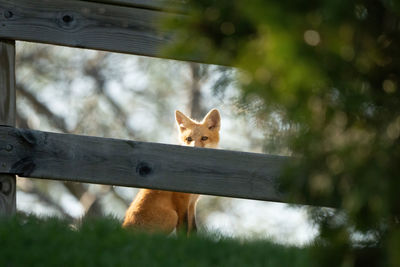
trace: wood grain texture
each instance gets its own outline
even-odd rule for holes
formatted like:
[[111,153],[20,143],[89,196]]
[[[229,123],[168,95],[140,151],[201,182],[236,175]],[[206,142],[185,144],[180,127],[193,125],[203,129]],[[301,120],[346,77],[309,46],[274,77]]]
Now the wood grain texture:
[[[15,42],[13,41],[0,40],[0,125],[5,125],[14,126],[15,124],[16,105],[15,78]],[[8,216],[14,214],[16,209],[16,182],[15,175],[0,174],[0,215],[7,215]],[[0,165],[4,164],[0,157]]]
[[149,56],[162,56],[160,52],[162,46],[172,42],[173,32],[160,30],[159,24],[161,19],[172,16],[177,19],[182,19],[183,15],[169,13],[139,8],[116,6],[92,2],[64,0],[0,0],[0,38],[29,41],[68,46],[134,54]]
[[0,174],[0,184],[1,188],[0,195],[0,216],[10,216],[16,213],[16,182],[15,175],[8,175]]
[[0,159],[4,164],[0,166],[0,172],[14,174],[27,177],[95,183],[176,191],[243,198],[276,201],[284,201],[283,196],[278,190],[277,178],[283,166],[287,161],[286,157],[240,152],[189,147],[103,138],[51,133],[6,127],[0,127]]
[[185,1],[179,0],[82,0],[84,1],[101,3],[121,6],[136,7],[146,9],[156,10],[163,11],[178,13],[185,13]]
[[15,123],[16,106],[15,105],[16,101],[15,86],[15,69],[14,65],[15,59],[15,41],[0,40],[0,125],[8,125],[13,126]]

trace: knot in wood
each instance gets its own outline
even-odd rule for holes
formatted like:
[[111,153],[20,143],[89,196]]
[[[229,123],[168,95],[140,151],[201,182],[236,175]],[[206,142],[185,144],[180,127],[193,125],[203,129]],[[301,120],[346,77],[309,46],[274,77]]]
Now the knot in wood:
[[136,170],[136,171],[140,176],[145,177],[151,174],[153,170],[151,166],[147,163],[145,162],[141,162],[137,165]]
[[2,180],[0,183],[0,190],[3,194],[8,195],[11,191],[12,187],[10,181],[8,180]]
[[72,16],[68,14],[64,15],[62,18],[63,22],[65,22],[67,24],[71,23],[73,20],[73,16]]
[[57,23],[60,28],[67,30],[71,30],[75,29],[78,25],[79,19],[78,21],[79,15],[79,14],[71,12],[60,12],[57,16]]
[[4,17],[7,19],[9,19],[13,17],[13,15],[12,11],[8,11],[10,10],[4,12]]

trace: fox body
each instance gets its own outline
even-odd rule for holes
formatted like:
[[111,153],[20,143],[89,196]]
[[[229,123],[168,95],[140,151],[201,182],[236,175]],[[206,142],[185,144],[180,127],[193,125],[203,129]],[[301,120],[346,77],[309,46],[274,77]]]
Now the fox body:
[[[126,212],[123,227],[130,227],[144,230],[152,232],[159,231],[169,233],[175,229],[189,233],[197,230],[195,215],[196,205],[199,195],[195,194],[166,191],[147,189],[141,189]],[[220,116],[218,110],[212,109],[204,118],[201,122],[194,121],[179,111],[175,111],[175,116],[178,127],[180,144],[187,146],[212,148],[216,148],[219,142]]]

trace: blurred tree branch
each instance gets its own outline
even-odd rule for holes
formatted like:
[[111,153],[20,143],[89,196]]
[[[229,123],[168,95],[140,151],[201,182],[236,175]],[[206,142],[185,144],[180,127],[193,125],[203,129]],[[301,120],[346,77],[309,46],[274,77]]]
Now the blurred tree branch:
[[126,129],[128,129],[129,134],[132,139],[134,136],[134,131],[128,124],[128,115],[114,99],[107,93],[106,86],[106,77],[103,75],[102,70],[104,68],[105,62],[107,58],[110,54],[103,53],[99,52],[96,57],[91,60],[87,61],[84,67],[85,74],[93,79],[95,83],[95,88],[98,93],[109,103],[117,117],[124,125]]
[[[25,98],[31,103],[36,112],[47,117],[48,121],[56,128],[65,133],[69,132],[68,131],[64,118],[61,117],[53,113],[45,104],[38,100],[36,96],[29,91],[23,84],[17,84],[17,94],[24,97]],[[22,118],[21,114],[19,117]],[[24,125],[28,125],[27,123]]]
[[203,108],[201,104],[201,80],[206,77],[206,72],[200,70],[202,69],[200,64],[196,63],[188,63],[190,68],[191,76],[189,88],[190,88],[189,94],[189,100],[188,107],[190,111],[190,115],[191,117],[199,120],[204,116],[204,112]]
[[[34,182],[26,180],[23,183],[19,182],[18,185],[18,189],[26,193],[33,194],[38,197],[39,201],[40,201],[56,209],[62,215],[66,218],[72,222],[74,218],[69,215],[64,209],[64,208],[52,199],[47,195],[39,190],[37,188],[34,183]],[[24,178],[22,179],[26,179],[28,178]]]

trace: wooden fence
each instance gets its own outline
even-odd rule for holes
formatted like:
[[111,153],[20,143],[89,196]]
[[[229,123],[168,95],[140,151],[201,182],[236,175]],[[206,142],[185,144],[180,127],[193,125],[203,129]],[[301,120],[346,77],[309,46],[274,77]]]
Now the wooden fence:
[[[288,161],[286,157],[231,151],[197,148],[105,138],[52,133],[15,128],[16,99],[15,86],[15,40],[20,40],[149,56],[161,57],[160,47],[173,41],[174,32],[160,31],[156,24],[162,17],[173,16],[179,19],[185,19],[184,6],[173,0],[101,0],[87,1],[65,0],[0,0],[0,204],[0,214],[11,214],[15,212],[15,175],[26,177],[139,187],[273,201],[285,201],[278,189],[277,179],[284,164]],[[185,60],[199,61],[194,57]]]

